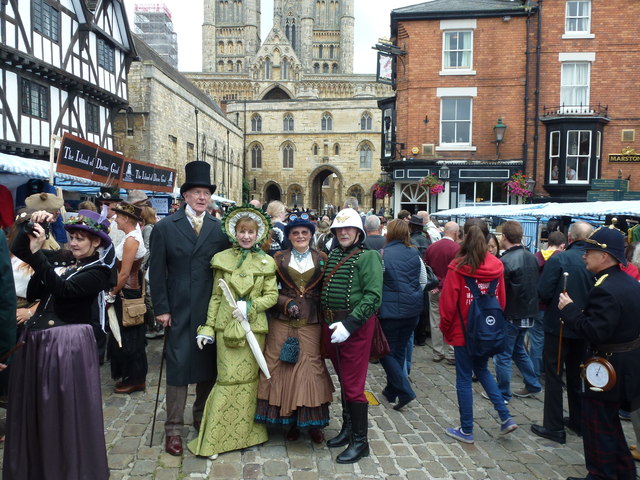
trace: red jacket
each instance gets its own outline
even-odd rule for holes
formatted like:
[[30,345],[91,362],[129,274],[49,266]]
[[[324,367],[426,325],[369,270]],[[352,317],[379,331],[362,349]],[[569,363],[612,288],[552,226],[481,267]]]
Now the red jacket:
[[636,266],[632,263],[631,262],[627,262],[627,266],[626,267],[622,265],[622,263],[619,264],[621,270],[628,274],[629,275],[633,278],[637,280],[640,280],[640,272]]
[[466,265],[459,270],[457,269],[458,257],[449,264],[449,272],[446,276],[440,299],[439,309],[440,313],[440,328],[447,343],[453,346],[464,346],[465,342],[459,315],[460,310],[466,328],[468,308],[474,298],[466,284],[464,275],[476,278],[480,289],[485,294],[491,281],[497,278],[499,279],[496,289],[496,296],[503,310],[506,304],[505,287],[503,277],[504,268],[502,262],[496,257],[487,253],[483,262],[473,274],[470,270],[470,266]]

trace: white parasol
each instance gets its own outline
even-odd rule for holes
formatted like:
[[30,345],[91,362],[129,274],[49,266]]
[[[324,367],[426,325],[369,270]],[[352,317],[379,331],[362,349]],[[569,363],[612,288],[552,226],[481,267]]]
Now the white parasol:
[[111,306],[107,311],[108,321],[111,332],[114,338],[118,344],[120,348],[122,348],[122,344],[120,328],[118,322],[114,306],[112,303]]
[[[268,380],[271,376],[267,364],[262,351],[254,334],[251,330],[248,320],[246,316],[246,312],[243,312],[244,318],[240,322],[245,332],[247,341],[256,360],[260,369]],[[231,308],[235,310],[238,306],[228,285],[223,279],[219,279],[219,285],[224,296]]]

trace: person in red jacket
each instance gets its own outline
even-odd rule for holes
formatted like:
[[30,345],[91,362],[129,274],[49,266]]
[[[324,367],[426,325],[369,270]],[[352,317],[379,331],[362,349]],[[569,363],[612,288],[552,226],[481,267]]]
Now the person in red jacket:
[[485,293],[493,280],[498,279],[496,295],[503,310],[506,302],[502,262],[497,258],[488,254],[485,236],[480,228],[475,225],[468,228],[458,255],[449,265],[449,272],[445,279],[440,300],[440,327],[446,342],[454,347],[456,372],[456,391],[458,399],[461,425],[457,428],[446,428],[446,434],[459,441],[466,443],[474,443],[473,423],[472,372],[478,378],[500,418],[500,434],[512,433],[517,427],[487,366],[488,357],[471,357],[466,347],[462,322],[467,323],[468,312],[473,296],[466,284],[465,275],[475,279],[481,291]]

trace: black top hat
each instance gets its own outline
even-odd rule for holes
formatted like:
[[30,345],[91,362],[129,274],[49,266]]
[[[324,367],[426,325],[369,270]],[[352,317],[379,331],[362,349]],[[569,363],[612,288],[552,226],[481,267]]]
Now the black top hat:
[[209,188],[210,192],[213,194],[216,189],[216,185],[210,183],[210,174],[211,166],[207,163],[203,161],[195,161],[185,164],[185,174],[186,180],[180,188],[180,193],[183,197],[185,192],[192,188],[197,187]]
[[608,226],[604,226],[594,231],[586,240],[586,244],[585,249],[590,250],[596,250],[603,251],[609,254],[624,266],[627,265],[625,254],[625,243],[624,234],[612,225]]
[[120,197],[120,188],[117,186],[104,186],[100,187],[100,191],[97,195],[97,199],[102,201],[115,202],[119,202],[123,200]]

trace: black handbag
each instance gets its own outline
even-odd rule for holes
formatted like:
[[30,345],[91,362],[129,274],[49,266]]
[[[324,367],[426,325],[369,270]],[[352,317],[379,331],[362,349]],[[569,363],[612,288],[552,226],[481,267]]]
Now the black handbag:
[[429,291],[432,290],[438,286],[440,282],[438,278],[430,266],[425,264],[426,274],[427,278],[427,282],[425,287],[425,291]]

